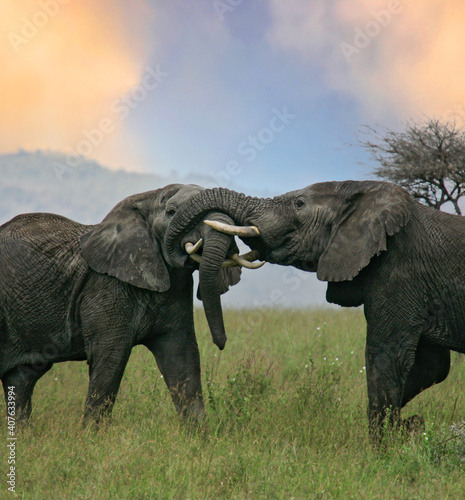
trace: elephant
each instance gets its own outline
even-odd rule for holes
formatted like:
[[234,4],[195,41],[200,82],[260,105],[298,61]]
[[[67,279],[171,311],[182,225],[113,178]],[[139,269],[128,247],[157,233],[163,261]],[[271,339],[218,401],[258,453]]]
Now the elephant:
[[[84,413],[84,423],[101,420],[104,415],[110,415],[132,347],[143,344],[152,352],[167,385],[178,413],[184,418],[200,421],[204,419],[199,353],[194,330],[193,309],[193,271],[199,268],[199,289],[214,342],[223,350],[226,340],[219,296],[240,280],[241,267],[237,261],[254,266],[238,255],[234,237],[218,233],[204,224],[194,225],[186,235],[184,243],[188,255],[194,255],[179,264],[172,259],[164,244],[164,236],[177,209],[204,189],[194,185],[171,184],[163,188],[127,197],[113,208],[99,225],[84,225],[59,215],[44,213],[21,214],[0,227],[0,377],[2,381],[8,410],[8,394],[14,393],[17,419],[27,422],[32,408],[31,399],[35,384],[56,362],[86,360],[89,366],[89,384]],[[232,223],[226,215],[211,213],[212,219]]]
[[206,190],[189,200],[175,216],[164,241],[177,260],[183,257],[179,241],[188,228],[208,211],[220,211],[232,218],[237,225],[230,226],[213,221],[208,224],[225,233],[239,236],[267,262],[293,266],[316,274],[319,280],[327,282],[326,301],[348,307],[363,306],[367,325],[365,358],[367,382],[369,430],[376,442],[382,436],[382,428],[402,424],[401,409],[421,391],[444,380],[450,370],[450,349],[465,354],[465,221],[463,217],[445,213],[419,203],[403,188],[387,181],[348,181],[322,182],[269,199],[254,198],[222,188]]

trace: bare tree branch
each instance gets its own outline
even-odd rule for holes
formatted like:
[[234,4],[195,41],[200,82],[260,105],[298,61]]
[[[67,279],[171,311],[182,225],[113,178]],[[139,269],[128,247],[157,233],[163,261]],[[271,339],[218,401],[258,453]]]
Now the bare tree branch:
[[404,187],[417,199],[429,206],[439,209],[446,203],[451,203],[458,215],[462,214],[458,201],[465,193],[465,132],[456,127],[455,123],[443,123],[435,119],[430,119],[423,123],[407,123],[405,131],[400,132],[384,129],[380,131],[368,126],[363,128],[361,133],[368,138],[359,142],[380,165],[372,171],[377,177],[394,182]]

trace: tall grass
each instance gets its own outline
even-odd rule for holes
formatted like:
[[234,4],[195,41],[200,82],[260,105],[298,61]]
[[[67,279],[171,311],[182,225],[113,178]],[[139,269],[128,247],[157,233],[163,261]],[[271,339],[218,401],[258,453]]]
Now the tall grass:
[[[227,311],[225,317],[229,338],[226,350],[220,353],[212,344],[202,311],[195,316],[202,362],[204,395],[208,413],[206,429],[193,430],[180,424],[163,381],[149,352],[142,348],[135,348],[126,371],[110,425],[97,430],[81,428],[80,421],[87,385],[87,367],[85,363],[65,363],[55,366],[39,383],[35,392],[32,426],[20,433],[17,443],[17,495],[29,499],[67,498],[242,499],[322,498],[451,499],[465,498],[465,430],[459,425],[465,418],[465,357],[454,353],[451,373],[445,382],[424,392],[404,409],[403,416],[422,414],[426,421],[426,433],[405,436],[395,435],[381,451],[370,446],[367,431],[364,357],[365,323],[360,310],[342,310],[306,311]],[[14,496],[6,488],[6,451],[0,498]],[[0,435],[7,436],[6,424],[2,421]]]

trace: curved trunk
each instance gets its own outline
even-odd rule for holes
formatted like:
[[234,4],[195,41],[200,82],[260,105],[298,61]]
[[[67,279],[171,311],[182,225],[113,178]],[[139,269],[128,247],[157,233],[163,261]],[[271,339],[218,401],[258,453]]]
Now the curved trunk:
[[183,235],[191,228],[197,224],[210,212],[222,212],[230,216],[236,224],[244,225],[257,207],[266,200],[250,197],[243,194],[232,191],[222,188],[215,188],[203,191],[196,196],[184,203],[173,218],[165,237],[166,248],[176,263],[181,266],[185,263],[186,255],[182,247],[181,242]]
[[[165,245],[174,263],[182,267],[188,257],[182,245],[182,239],[189,230],[206,218],[222,222],[244,225],[248,224],[251,217],[257,217],[263,209],[264,202],[271,201],[252,197],[222,188],[215,188],[203,191],[183,204],[178,210],[171,222],[165,236]],[[226,337],[223,320],[220,296],[220,276],[222,264],[235,237],[217,231],[205,225],[205,235],[200,266],[199,286],[206,316],[214,342],[222,350],[226,342]]]
[[[206,229],[205,243],[202,252],[202,259],[199,268],[199,284],[200,294],[207,320],[213,341],[221,351],[224,347],[227,339],[223,319],[221,303],[220,273],[222,272],[222,264],[234,239],[234,237],[218,232],[210,228]],[[213,219],[231,223],[230,219],[222,214],[215,214]]]

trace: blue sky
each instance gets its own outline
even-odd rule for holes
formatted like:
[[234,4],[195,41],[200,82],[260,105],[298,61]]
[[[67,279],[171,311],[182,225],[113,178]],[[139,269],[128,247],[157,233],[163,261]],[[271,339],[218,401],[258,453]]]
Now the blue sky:
[[166,176],[175,172],[181,177],[192,174],[205,175],[210,182],[255,193],[277,194],[323,180],[360,179],[369,176],[370,158],[357,144],[356,132],[365,124],[399,129],[406,120],[448,116],[453,112],[464,114],[465,70],[460,63],[465,39],[462,22],[465,7],[459,0],[414,2],[410,0],[336,0],[332,1],[228,0],[165,1],[157,0],[83,0],[79,2],[51,0],[40,3],[30,0],[7,3],[1,25],[0,63],[9,70],[2,75],[0,112],[4,118],[0,136],[0,153],[13,152],[19,148],[60,150],[70,155],[83,154],[110,168],[149,172]]
[[[184,174],[194,171],[208,175],[215,182],[236,184],[253,192],[257,188],[280,192],[298,188],[314,182],[331,179],[360,178],[366,173],[358,162],[369,159],[363,150],[349,145],[356,142],[355,133],[362,121],[357,105],[351,98],[326,87],[319,62],[305,61],[292,52],[272,48],[266,36],[271,22],[267,3],[258,1],[252,7],[244,2],[233,11],[224,11],[224,21],[218,15],[212,2],[200,2],[204,8],[165,9],[154,25],[155,38],[162,48],[151,57],[152,67],[158,65],[169,74],[133,118],[141,141],[148,144],[153,142],[157,147],[146,149],[145,163],[153,168],[172,169]],[[277,131],[270,130],[270,123],[277,111],[291,117],[275,127]],[[160,34],[158,25],[166,23],[176,30]]]

